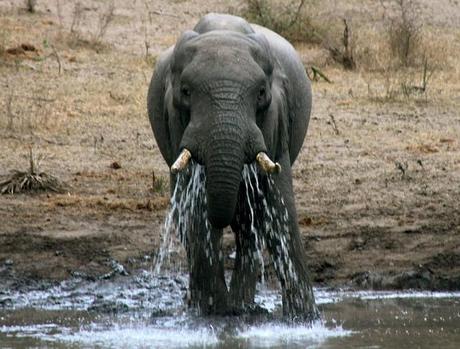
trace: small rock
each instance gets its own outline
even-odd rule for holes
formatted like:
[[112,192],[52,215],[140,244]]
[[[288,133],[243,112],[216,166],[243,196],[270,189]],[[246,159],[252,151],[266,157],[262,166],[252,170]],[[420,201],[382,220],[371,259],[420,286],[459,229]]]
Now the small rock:
[[4,299],[0,299],[0,308],[5,308],[14,306],[13,305],[13,300],[10,298],[2,298]]
[[110,168],[115,169],[120,169],[121,167],[120,163],[116,161],[115,161],[111,163]]
[[22,43],[24,44],[21,44],[21,48],[25,51],[37,52],[37,48],[31,44],[26,43]]
[[25,53],[24,49],[20,47],[15,47],[13,48],[9,48],[5,51],[9,54],[12,55],[20,55]]
[[310,217],[305,217],[300,220],[299,224],[305,226],[309,226],[313,224],[312,218]]

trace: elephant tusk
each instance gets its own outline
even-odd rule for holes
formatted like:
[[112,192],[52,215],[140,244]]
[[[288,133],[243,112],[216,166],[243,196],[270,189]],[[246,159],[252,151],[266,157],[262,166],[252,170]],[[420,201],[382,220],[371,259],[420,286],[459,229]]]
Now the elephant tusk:
[[281,170],[281,165],[278,163],[274,163],[265,152],[259,152],[256,157],[256,160],[258,164],[265,172],[270,173],[279,173]]
[[184,148],[170,169],[172,174],[176,174],[186,168],[191,158],[191,153],[188,149]]

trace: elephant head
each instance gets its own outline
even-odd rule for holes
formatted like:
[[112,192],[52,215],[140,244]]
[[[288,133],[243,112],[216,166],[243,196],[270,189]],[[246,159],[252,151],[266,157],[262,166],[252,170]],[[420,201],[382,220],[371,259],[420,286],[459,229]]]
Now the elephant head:
[[[262,34],[217,30],[203,33],[189,31],[183,34],[174,48],[157,68],[163,71],[158,72],[156,78],[165,80],[163,91],[150,91],[153,97],[160,94],[164,95],[163,110],[154,110],[148,114],[161,115],[160,120],[152,123],[155,135],[163,155],[174,173],[184,168],[190,158],[205,166],[206,176],[206,191],[208,206],[208,219],[214,228],[221,228],[230,224],[234,216],[240,186],[243,164],[257,161],[264,171],[275,172],[280,171],[280,165],[269,159],[276,156],[274,136],[270,132],[279,128],[270,119],[271,109],[279,107],[280,103],[273,103],[273,98],[279,98],[279,91],[273,86],[275,61],[270,51],[269,43]],[[162,142],[166,134],[169,140]]]

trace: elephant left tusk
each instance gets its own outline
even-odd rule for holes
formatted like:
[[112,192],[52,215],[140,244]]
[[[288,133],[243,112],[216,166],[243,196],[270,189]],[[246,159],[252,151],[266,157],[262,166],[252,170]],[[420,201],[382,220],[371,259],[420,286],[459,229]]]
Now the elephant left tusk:
[[188,149],[184,148],[174,163],[171,167],[171,172],[172,174],[176,174],[186,168],[191,158],[191,153]]
[[259,165],[265,172],[270,173],[279,173],[281,170],[281,165],[278,163],[274,163],[265,152],[259,152],[256,157],[256,160]]

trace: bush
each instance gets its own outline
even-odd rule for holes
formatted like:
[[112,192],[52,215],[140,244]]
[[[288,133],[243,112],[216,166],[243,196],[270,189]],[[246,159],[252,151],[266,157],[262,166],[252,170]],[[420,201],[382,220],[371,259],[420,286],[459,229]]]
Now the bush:
[[421,41],[421,33],[422,25],[420,19],[419,9],[414,0],[392,0],[392,4],[395,12],[389,17],[387,29],[389,44],[393,57],[399,60],[403,66],[410,66],[415,64]]
[[249,21],[268,28],[283,36],[288,40],[294,42],[301,42],[321,43],[321,36],[312,21],[311,17],[306,14],[305,7],[307,3],[312,4],[314,0],[293,0],[282,3],[272,0],[245,0],[243,7],[236,13]]
[[25,2],[26,8],[28,12],[33,13],[35,12],[36,0],[26,0]]

